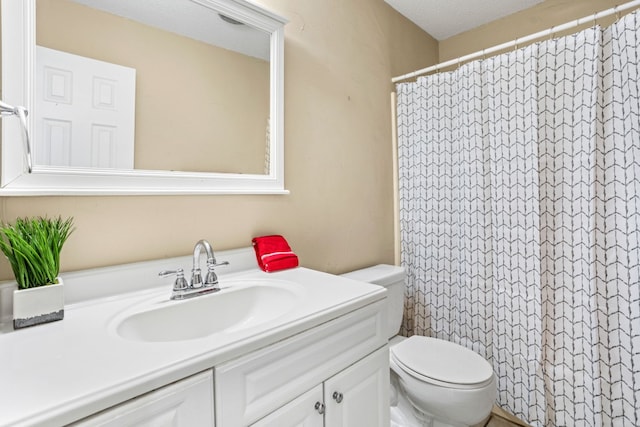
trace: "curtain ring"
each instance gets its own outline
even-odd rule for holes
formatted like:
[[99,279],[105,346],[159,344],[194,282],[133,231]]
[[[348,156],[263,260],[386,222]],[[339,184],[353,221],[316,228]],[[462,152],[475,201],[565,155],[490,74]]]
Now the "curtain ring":
[[618,10],[618,6],[617,4],[614,8],[614,12],[616,20],[616,22],[619,21],[620,17],[620,12]]
[[597,27],[597,13],[594,13],[593,16],[593,27]]
[[514,50],[518,50],[518,47],[519,39],[517,36],[514,41]]
[[554,37],[554,32],[555,26],[553,26],[550,28],[549,35],[549,41],[552,41]]
[[486,50],[484,47],[482,50],[482,56],[483,60],[486,60]]

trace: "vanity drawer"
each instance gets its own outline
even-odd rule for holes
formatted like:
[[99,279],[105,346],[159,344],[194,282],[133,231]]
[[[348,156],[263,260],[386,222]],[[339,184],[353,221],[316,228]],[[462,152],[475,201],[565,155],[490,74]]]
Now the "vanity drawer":
[[278,343],[215,367],[215,391],[216,425],[226,427],[245,426],[250,424],[292,400],[326,379],[386,344],[384,310],[386,300],[382,300]]
[[195,427],[210,427],[214,425],[214,412],[212,395],[213,387],[213,372],[209,370],[166,386],[123,403],[71,424],[75,427],[120,427],[125,426],[148,427],[175,425]]

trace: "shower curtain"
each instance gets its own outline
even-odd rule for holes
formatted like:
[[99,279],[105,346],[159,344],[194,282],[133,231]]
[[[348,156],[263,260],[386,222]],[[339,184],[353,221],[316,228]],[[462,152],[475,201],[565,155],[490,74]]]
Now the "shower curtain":
[[596,27],[566,37],[549,40],[494,57],[462,65],[455,71],[420,78],[417,82],[398,84],[398,121],[401,258],[408,275],[403,332],[447,339],[475,350],[491,363],[498,378],[498,404],[534,426],[640,426],[640,19],[637,11],[604,29]]

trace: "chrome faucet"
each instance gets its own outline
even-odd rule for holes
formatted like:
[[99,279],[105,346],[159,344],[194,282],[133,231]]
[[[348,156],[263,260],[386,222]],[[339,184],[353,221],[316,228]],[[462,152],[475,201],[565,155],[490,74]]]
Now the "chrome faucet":
[[[171,299],[185,299],[214,292],[219,291],[217,274],[215,272],[215,267],[230,264],[226,261],[217,264],[213,250],[208,241],[204,240],[200,240],[194,245],[192,274],[190,283],[185,279],[183,269],[181,268],[174,270],[160,271],[159,276],[164,277],[174,274],[176,275],[176,280],[174,284]],[[203,282],[200,265],[200,255],[203,247],[207,257],[207,273]]]
[[[208,241],[204,240],[200,240],[194,245],[192,274],[191,281],[191,287],[198,288],[205,286],[212,286],[219,290],[217,276],[214,269],[216,266],[225,265],[229,265],[226,261],[219,264],[216,261],[214,253],[212,248]],[[206,262],[207,264],[207,273],[205,277],[204,284],[202,279],[201,270],[199,266],[201,248],[205,250],[207,258]]]

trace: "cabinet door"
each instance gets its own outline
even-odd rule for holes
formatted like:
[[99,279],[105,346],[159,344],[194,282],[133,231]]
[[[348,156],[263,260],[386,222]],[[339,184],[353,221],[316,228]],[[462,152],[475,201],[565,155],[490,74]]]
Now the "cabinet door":
[[300,396],[279,409],[253,424],[252,427],[323,427],[324,423],[324,417],[323,390],[322,385],[319,385]]
[[210,427],[214,426],[213,395],[213,378],[212,371],[206,371],[151,392],[79,421],[71,426],[91,427],[96,426],[123,427]]
[[327,427],[388,427],[390,423],[389,416],[389,390],[390,384],[388,347],[385,346],[334,376],[325,382],[324,387],[325,392],[324,401],[326,406],[325,421]]

